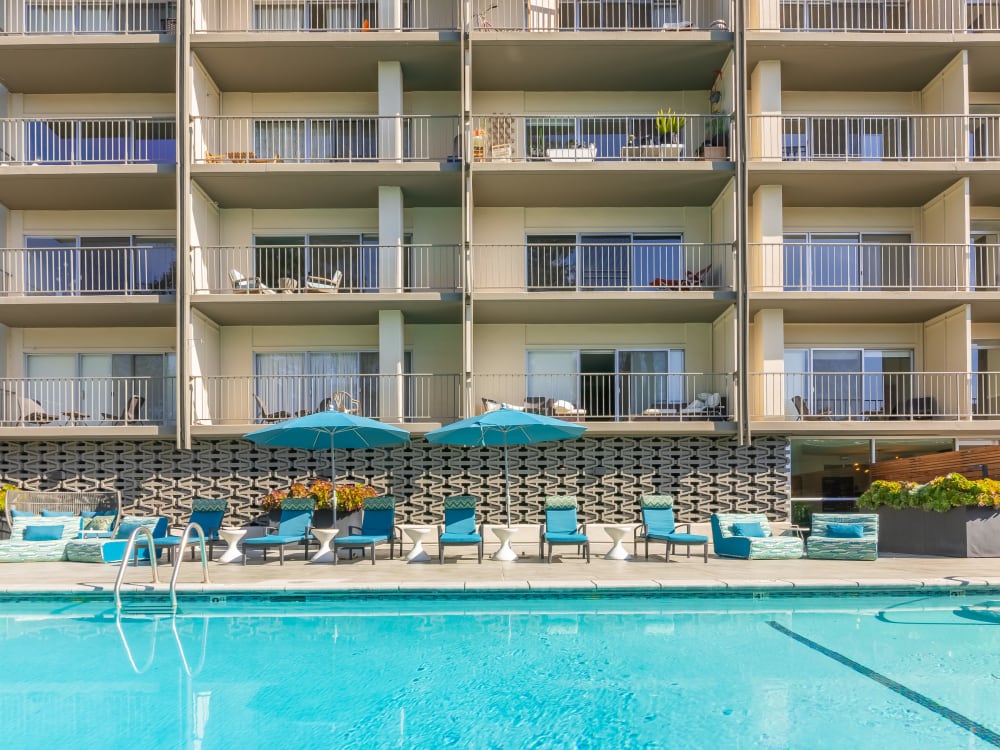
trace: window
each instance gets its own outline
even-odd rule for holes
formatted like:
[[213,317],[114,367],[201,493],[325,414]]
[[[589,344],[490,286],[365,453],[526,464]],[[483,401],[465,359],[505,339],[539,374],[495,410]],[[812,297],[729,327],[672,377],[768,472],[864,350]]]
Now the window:
[[900,234],[860,233],[831,234],[818,233],[786,234],[783,247],[783,273],[785,290],[794,291],[820,290],[825,291],[884,290],[912,288],[910,236]]
[[911,398],[912,386],[912,352],[902,350],[818,349],[786,349],[784,357],[785,365],[785,398],[792,402],[800,415],[834,419],[854,419],[873,416],[904,414]]
[[376,3],[370,0],[311,0],[307,2],[288,2],[260,3],[254,5],[254,29],[264,31],[297,31],[302,30],[325,31],[351,31],[366,28],[377,28],[376,15]]
[[[307,351],[294,352],[255,353],[255,393],[268,413],[284,412],[292,416],[302,415],[325,409],[334,394],[341,393],[358,402],[358,414],[379,416],[379,352],[373,351],[329,352]],[[411,372],[411,354],[408,350],[404,355],[404,372]],[[409,393],[404,390],[404,400],[409,401]]]
[[783,118],[783,159],[790,161],[813,160],[874,161],[907,159],[910,155],[910,138],[911,119],[905,115],[864,117],[858,116],[787,116]]
[[[254,120],[254,156],[259,159],[279,159],[292,162],[319,161],[374,160],[378,158],[378,117],[331,117],[327,118],[274,118]],[[408,121],[404,119],[404,130]]]
[[972,387],[972,400],[973,414],[981,417],[1000,418],[1000,341],[980,341],[973,343],[972,352],[972,366],[973,370]]
[[176,359],[174,353],[153,353],[71,354],[26,354],[26,395],[39,402],[48,414],[63,414],[77,423],[98,424],[109,421],[133,422],[151,424],[168,424],[175,420]]
[[661,28],[670,24],[678,24],[682,22],[682,0],[600,0],[562,0],[559,5],[560,15],[560,24],[562,29],[600,30],[609,30],[645,28]]
[[621,160],[622,148],[629,145],[653,144],[657,138],[654,117],[617,116],[582,117],[554,116],[550,117],[530,117],[525,119],[525,141],[528,145],[529,158],[543,160],[551,157],[550,151],[554,149],[566,149],[594,147],[596,160]]
[[[255,238],[254,258],[255,268],[254,275],[259,276],[264,284],[272,288],[281,287],[280,278],[294,279],[302,288],[307,276],[316,276],[331,280],[338,270],[344,275],[341,286],[344,291],[373,293],[380,291],[380,248],[377,235],[358,233],[353,234],[325,234],[286,236],[259,236]],[[410,288],[411,265],[408,251],[403,254],[403,277]],[[403,245],[409,246],[413,238],[406,234]]]
[[23,291],[28,295],[66,296],[152,294],[175,293],[176,248],[174,239],[140,236],[106,237],[26,237],[23,271]]
[[970,256],[970,285],[977,290],[1000,290],[1000,231],[973,231],[970,240],[971,249]]
[[65,164],[88,163],[143,163],[174,164],[176,159],[175,125],[173,121],[148,119],[136,120],[104,118],[85,120],[45,119],[26,121],[24,125],[25,149],[25,161],[31,163]]
[[[528,235],[526,239],[527,291],[573,291],[654,289],[663,286],[678,285],[689,276],[688,257],[680,234],[646,235],[627,232],[571,235]],[[703,259],[691,258],[696,265]]]

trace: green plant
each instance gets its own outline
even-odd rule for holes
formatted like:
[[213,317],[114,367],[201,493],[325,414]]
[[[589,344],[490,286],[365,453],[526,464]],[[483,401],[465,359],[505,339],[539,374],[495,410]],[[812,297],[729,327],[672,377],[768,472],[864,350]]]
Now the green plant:
[[876,480],[858,500],[858,507],[869,509],[884,507],[900,509],[911,508],[944,513],[954,507],[975,506],[1000,509],[1000,481],[989,479],[971,480],[956,472],[944,476],[935,478],[925,484]]
[[[298,498],[312,497],[318,510],[331,510],[334,491],[333,483],[329,480],[317,479],[309,483],[295,482],[287,489],[276,489],[269,492],[261,501],[261,509],[267,512],[280,510],[284,499],[289,497]],[[339,485],[336,489],[337,511],[341,513],[349,513],[363,508],[365,498],[378,496],[375,488],[365,484],[356,483]]]
[[15,485],[9,484],[0,485],[0,511],[5,510],[6,504],[6,495],[9,490],[14,490],[18,489]]
[[662,136],[667,136],[679,132],[684,126],[686,122],[686,117],[673,112],[669,106],[666,111],[661,108],[658,112],[654,122],[657,133]]
[[728,118],[717,116],[713,116],[708,119],[705,126],[705,138],[704,145],[711,146],[724,146],[728,145],[729,128],[729,122]]
[[366,498],[377,496],[377,492],[373,486],[356,483],[354,484],[346,484],[337,486],[336,492],[337,502],[337,511],[340,513],[349,513],[362,509]]

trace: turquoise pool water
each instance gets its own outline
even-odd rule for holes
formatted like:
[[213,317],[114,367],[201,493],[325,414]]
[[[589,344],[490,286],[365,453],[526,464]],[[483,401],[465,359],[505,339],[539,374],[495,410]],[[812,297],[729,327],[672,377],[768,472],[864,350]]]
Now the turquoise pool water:
[[118,622],[106,597],[0,597],[0,723],[5,748],[498,748],[879,748],[987,748],[1000,746],[1000,592],[969,592],[961,597],[909,592],[846,596],[666,596],[633,592],[621,595],[508,597],[279,595],[182,598],[178,617],[125,617]]

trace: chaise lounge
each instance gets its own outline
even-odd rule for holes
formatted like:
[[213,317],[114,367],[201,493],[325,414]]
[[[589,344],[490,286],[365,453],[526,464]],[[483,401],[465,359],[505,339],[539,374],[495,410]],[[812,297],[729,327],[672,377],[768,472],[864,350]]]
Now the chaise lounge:
[[878,557],[878,514],[832,514],[814,513],[812,517],[812,530],[806,541],[807,556],[816,559],[875,561]]
[[797,559],[803,557],[804,547],[803,541],[795,536],[773,536],[766,514],[757,514],[718,513],[712,515],[711,520],[713,543],[716,555],[720,556],[747,559]]

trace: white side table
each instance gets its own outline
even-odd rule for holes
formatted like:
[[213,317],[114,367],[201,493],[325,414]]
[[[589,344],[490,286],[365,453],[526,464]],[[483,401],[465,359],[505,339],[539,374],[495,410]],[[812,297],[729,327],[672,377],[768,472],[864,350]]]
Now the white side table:
[[423,547],[423,540],[431,533],[432,529],[428,527],[405,527],[403,530],[413,544],[411,551],[407,554],[405,559],[409,562],[423,562],[428,561],[430,557]]
[[320,546],[317,552],[312,556],[311,561],[313,563],[333,562],[334,552],[331,548],[332,539],[339,533],[339,528],[313,528],[310,533],[320,542]]
[[612,546],[605,555],[605,559],[622,560],[630,559],[630,555],[622,544],[623,539],[628,532],[633,527],[620,525],[605,525],[604,530],[613,542]]
[[495,526],[491,528],[501,544],[500,548],[492,555],[492,559],[502,561],[516,561],[518,558],[517,553],[511,548],[511,539],[515,533],[519,530],[518,527]]
[[243,528],[220,528],[219,533],[222,538],[227,542],[228,546],[219,559],[219,563],[235,563],[242,561],[242,554],[238,547],[239,542],[247,535],[247,529]]

